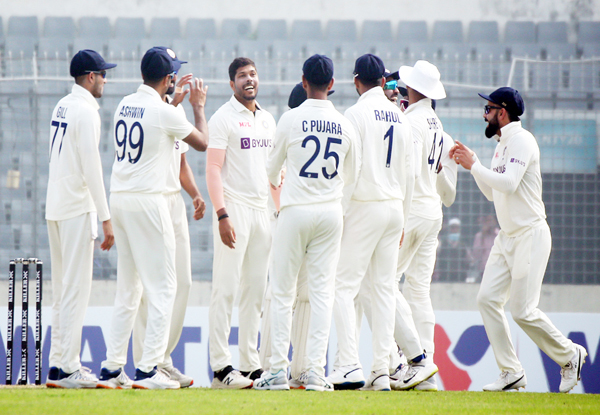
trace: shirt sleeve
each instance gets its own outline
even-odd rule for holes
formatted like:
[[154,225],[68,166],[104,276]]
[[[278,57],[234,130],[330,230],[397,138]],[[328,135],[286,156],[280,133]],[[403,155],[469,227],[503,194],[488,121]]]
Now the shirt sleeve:
[[436,189],[443,203],[446,207],[450,207],[454,203],[456,195],[458,165],[449,156],[449,150],[453,147],[454,143],[453,139],[448,135],[444,133],[444,143],[441,158],[442,169],[438,174],[436,180]]
[[476,162],[471,168],[471,172],[479,186],[479,181],[497,191],[508,194],[514,193],[518,187],[527,169],[533,154],[532,150],[526,140],[513,140],[506,148],[505,163],[503,172],[498,172],[485,168],[481,164]]
[[99,146],[101,127],[100,117],[97,111],[82,109],[81,117],[77,123],[78,151],[81,163],[84,180],[90,192],[91,196],[96,208],[99,220],[103,222],[110,219],[110,212],[108,206],[103,179],[102,167],[100,155],[98,146]]
[[342,202],[343,210],[345,212],[350,202],[360,174],[362,163],[362,138],[361,127],[356,115],[355,112],[350,109],[345,111],[344,115],[350,122],[350,124],[353,128],[355,146],[356,148],[357,166],[355,174],[356,178],[352,183],[344,183]]
[[175,139],[182,140],[191,134],[194,128],[194,127],[187,119],[184,112],[173,106],[165,103],[161,115],[161,123],[168,135],[174,137]]
[[422,167],[424,146],[423,136],[420,128],[417,119],[413,117],[412,119],[407,117],[411,126],[412,132],[412,137],[414,150],[413,151],[414,163],[413,163],[415,175],[415,179],[418,179],[420,176]]
[[229,134],[229,130],[227,121],[220,111],[217,111],[211,118],[208,123],[209,139],[208,148],[220,149],[224,150],[228,148]]
[[267,162],[267,172],[270,183],[276,187],[281,184],[281,170],[287,155],[287,150],[289,141],[290,129],[290,124],[287,120],[291,117],[289,112],[282,115],[278,124],[277,125],[274,138],[273,147],[269,154]]

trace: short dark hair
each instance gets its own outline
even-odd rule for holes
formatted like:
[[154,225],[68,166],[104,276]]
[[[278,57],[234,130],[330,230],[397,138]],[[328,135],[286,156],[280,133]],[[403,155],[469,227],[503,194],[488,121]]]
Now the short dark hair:
[[507,111],[509,118],[510,122],[513,122],[520,121],[520,117],[513,114]]
[[379,78],[366,80],[359,78],[358,79],[365,87],[370,88],[381,86],[381,82],[382,78]]
[[229,70],[229,76],[231,81],[234,81],[235,77],[236,74],[238,69],[249,65],[255,67],[253,68],[257,68],[254,62],[250,58],[244,57],[236,57],[232,62],[229,67],[228,72]]
[[329,86],[329,83],[321,84],[314,84],[307,80],[308,85],[314,90],[323,92],[327,91],[327,87]]

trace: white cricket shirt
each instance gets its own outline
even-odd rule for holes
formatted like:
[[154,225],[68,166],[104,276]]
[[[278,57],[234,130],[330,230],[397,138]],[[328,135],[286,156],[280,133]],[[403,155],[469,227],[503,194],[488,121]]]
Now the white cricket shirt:
[[118,192],[149,193],[165,193],[167,189],[167,178],[173,162],[175,140],[181,140],[189,135],[194,127],[186,118],[183,111],[163,101],[155,89],[146,85],[141,85],[136,93],[126,96],[118,105],[114,118],[113,134],[116,155],[111,176],[111,193]]
[[437,176],[437,169],[442,160],[442,155],[446,146],[446,153],[449,149],[444,139],[444,133],[442,124],[431,106],[431,99],[425,98],[409,106],[404,113],[411,124],[413,136],[421,159],[416,162],[421,166],[415,184],[410,214],[431,220],[435,220],[443,217],[440,196],[436,188]]
[[352,194],[352,200],[367,201],[400,200],[404,202],[405,214],[408,214],[414,180],[413,153],[413,145],[410,125],[406,117],[397,106],[388,100],[381,87],[374,87],[361,95],[356,104],[347,109],[344,115],[349,119],[354,126],[362,148],[360,171],[356,186]]
[[84,87],[74,84],[71,93],[58,102],[52,113],[49,146],[49,177],[46,201],[46,219],[55,221],[69,219],[90,212],[97,212],[100,221],[111,219],[103,181],[101,160],[98,148],[101,130],[101,120],[98,112],[99,106],[95,98]]
[[535,226],[546,218],[545,209],[542,199],[542,183],[540,165],[540,151],[534,136],[528,131],[522,128],[521,121],[510,123],[502,128],[500,137],[494,136],[499,140],[491,164],[491,169],[484,167],[478,159],[471,169],[471,173],[485,196],[494,203],[499,224],[502,230],[510,236],[515,235],[531,227]]
[[278,122],[272,151],[268,157],[267,170],[270,182],[277,187],[281,182],[281,168],[285,161],[287,169],[281,195],[281,208],[292,205],[302,205],[337,201],[342,199],[344,186],[355,182],[358,171],[360,147],[353,127],[349,120],[336,110],[332,102],[327,100],[308,99],[298,107],[283,114]]
[[255,209],[267,209],[269,189],[266,167],[267,157],[271,149],[276,127],[275,121],[272,115],[256,103],[256,112],[252,113],[233,96],[230,100],[219,108],[209,120],[209,141],[208,148],[226,150],[225,160],[221,172],[221,176],[225,200],[236,202]]
[[[177,139],[174,144],[172,160],[167,177],[166,189],[166,193],[173,193],[181,191],[180,171],[181,167],[181,155],[189,150],[189,145],[181,140]],[[185,115],[185,111],[181,105],[175,107]]]

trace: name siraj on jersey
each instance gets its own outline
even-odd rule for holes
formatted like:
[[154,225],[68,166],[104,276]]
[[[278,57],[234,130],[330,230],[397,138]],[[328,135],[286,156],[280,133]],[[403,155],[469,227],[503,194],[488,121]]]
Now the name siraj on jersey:
[[141,107],[135,107],[123,106],[120,111],[119,114],[120,117],[129,118],[139,118],[139,119],[143,118],[144,112],[145,112],[145,108]]
[[310,129],[310,132],[320,132],[329,134],[342,135],[342,129],[340,124],[334,122],[323,120],[302,120],[302,128],[303,132],[308,132]]
[[391,122],[398,123],[402,123],[400,120],[399,114],[393,111],[384,111],[374,110],[374,114],[375,118],[376,121]]

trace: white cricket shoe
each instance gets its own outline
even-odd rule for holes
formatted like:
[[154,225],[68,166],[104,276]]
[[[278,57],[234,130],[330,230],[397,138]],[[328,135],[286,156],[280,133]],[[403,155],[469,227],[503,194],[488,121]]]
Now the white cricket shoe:
[[288,378],[288,382],[290,389],[305,389],[305,385],[298,379],[294,378],[290,378],[289,380]]
[[581,367],[585,362],[585,358],[587,357],[587,350],[582,346],[575,344],[576,350],[572,358],[561,370],[561,382],[558,390],[562,393],[567,393],[576,386],[580,379]]
[[390,375],[389,375],[392,388],[393,389],[395,389],[394,386],[397,382],[403,379],[408,369],[409,365],[407,364],[401,364],[392,372],[390,369]]
[[193,378],[184,374],[178,369],[173,366],[165,367],[160,369],[167,373],[170,376],[171,380],[175,380],[175,381],[179,382],[181,388],[185,388],[189,387],[194,384]]
[[494,382],[483,387],[484,391],[500,392],[502,391],[517,390],[522,387],[524,388],[526,386],[527,382],[526,376],[524,370],[514,373],[503,371],[498,379]]
[[436,382],[435,376],[433,376],[428,379],[420,383],[413,388],[413,390],[418,391],[438,391],[437,380]]
[[92,388],[96,388],[97,383],[99,379],[93,374],[92,374],[90,369],[86,367],[81,367],[80,369],[70,374],[67,374],[61,370],[60,371],[59,380],[53,382],[51,387],[71,389]]
[[365,378],[361,366],[357,364],[355,365],[342,366],[333,370],[331,375],[328,376],[327,380],[332,384],[336,390],[349,390],[361,388],[365,385]]
[[334,385],[323,376],[316,374],[312,369],[307,371],[302,372],[299,378],[299,382],[303,384],[305,390],[310,391],[334,391]]
[[252,388],[253,384],[253,381],[245,377],[237,370],[231,370],[225,377],[222,381],[215,376],[211,384],[211,388],[216,389],[243,389]]
[[111,389],[131,389],[132,387],[133,381],[130,379],[122,368],[114,371],[110,371],[102,367],[99,380],[96,387],[98,388]]
[[131,388],[138,389],[180,389],[179,381],[171,380],[168,374],[161,370],[154,369],[149,372],[144,372],[139,369],[136,369],[136,375]]
[[253,388],[259,390],[289,390],[290,388],[288,383],[287,376],[284,370],[280,370],[276,373],[272,373],[269,371],[264,371],[260,378],[255,381],[254,382]]
[[369,377],[366,381],[364,386],[359,390],[364,391],[389,391],[391,390],[389,374],[389,369],[380,369],[382,370],[372,371],[369,376]]
[[436,373],[438,372],[438,367],[432,362],[430,358],[426,357],[420,361],[415,363],[413,362],[409,363],[408,368],[403,378],[402,378],[394,384],[396,390],[407,390],[416,386],[420,383],[432,377]]

